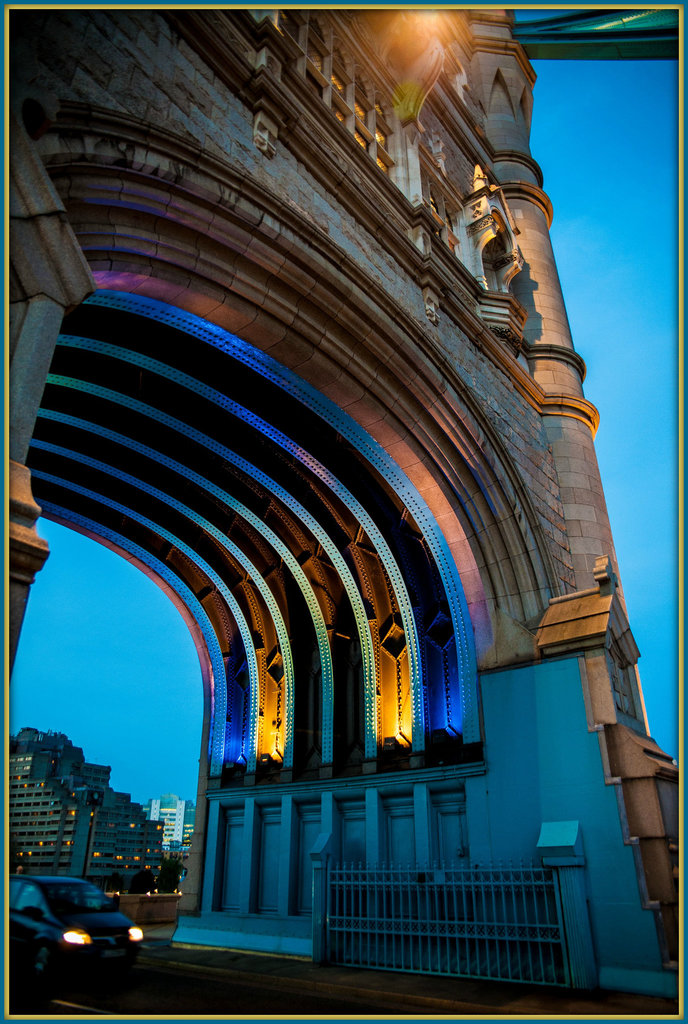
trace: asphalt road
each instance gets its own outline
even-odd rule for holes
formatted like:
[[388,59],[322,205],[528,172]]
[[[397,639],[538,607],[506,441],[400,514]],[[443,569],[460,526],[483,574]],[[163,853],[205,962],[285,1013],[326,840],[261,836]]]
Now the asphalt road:
[[196,970],[185,970],[183,966],[168,967],[139,964],[134,967],[127,979],[120,981],[104,979],[61,987],[51,1001],[40,1004],[28,998],[11,1005],[11,1013],[38,1014],[43,1017],[93,1015],[152,1015],[156,1017],[190,1015],[217,1015],[223,1018],[235,1015],[258,1015],[288,1017],[343,1015],[349,1017],[412,1013],[401,1006],[375,1006],[352,999],[330,998],[313,993],[299,994],[250,983],[238,983],[235,976],[210,975]]

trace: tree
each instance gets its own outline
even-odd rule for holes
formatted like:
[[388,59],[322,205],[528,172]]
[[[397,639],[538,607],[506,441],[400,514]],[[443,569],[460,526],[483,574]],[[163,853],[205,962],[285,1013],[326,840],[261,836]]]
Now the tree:
[[133,876],[129,885],[129,893],[138,894],[144,894],[150,892],[154,892],[156,888],[156,880],[152,871],[146,869],[138,872]]
[[181,875],[183,866],[181,860],[174,858],[167,857],[163,859],[157,881],[157,886],[158,892],[162,892],[171,893],[176,891]]

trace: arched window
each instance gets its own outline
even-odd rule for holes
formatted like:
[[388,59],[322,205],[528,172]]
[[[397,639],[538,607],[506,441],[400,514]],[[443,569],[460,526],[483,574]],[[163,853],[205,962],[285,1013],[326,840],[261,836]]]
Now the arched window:
[[483,268],[488,290],[504,292],[508,291],[510,281],[521,267],[521,258],[510,231],[500,215],[493,209],[492,214],[494,235],[485,245],[482,251],[482,258]]

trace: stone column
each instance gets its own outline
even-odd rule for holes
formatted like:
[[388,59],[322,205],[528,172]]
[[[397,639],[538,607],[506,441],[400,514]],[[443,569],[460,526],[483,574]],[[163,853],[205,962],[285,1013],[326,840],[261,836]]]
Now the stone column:
[[[557,470],[577,590],[594,586],[593,567],[597,557],[610,553],[617,577],[618,569],[593,441],[598,422],[597,409],[584,398],[582,385],[585,373],[584,361],[575,353],[568,319],[549,234],[552,218],[551,202],[542,189],[542,175],[529,150],[531,92],[536,78],[523,50],[511,40],[511,16],[503,11],[472,11],[476,41],[475,69],[488,115],[485,129],[495,152],[493,172],[509,205],[517,231],[516,240],[524,260],[523,270],[512,279],[511,290],[529,313],[524,330],[525,350],[531,374],[545,393],[542,411],[545,430],[551,444]],[[562,581],[562,591],[570,587],[570,581]]]
[[329,865],[332,859],[332,846],[333,838],[331,832],[323,831],[318,837],[310,854],[312,869],[312,891],[313,895],[312,912],[312,956],[313,962],[319,964],[327,962],[328,956],[328,943],[327,938]]
[[215,910],[219,899],[220,889],[224,875],[222,860],[224,856],[224,832],[225,824],[219,800],[215,799],[209,802],[208,807],[206,834],[206,853],[205,868],[203,876],[204,881],[201,905],[201,911],[207,913]]
[[20,117],[10,114],[10,245],[9,420],[10,492],[9,496],[10,668],[13,664],[31,583],[48,555],[48,545],[37,533],[35,524],[41,510],[32,497],[30,474],[25,464],[34,424],[63,316],[95,289],[94,282],[60,200]]
[[578,821],[567,820],[542,823],[537,848],[544,867],[551,867],[556,873],[561,904],[562,922],[565,935],[570,984],[573,988],[593,990],[598,985],[598,975],[586,894],[585,867],[581,832]]

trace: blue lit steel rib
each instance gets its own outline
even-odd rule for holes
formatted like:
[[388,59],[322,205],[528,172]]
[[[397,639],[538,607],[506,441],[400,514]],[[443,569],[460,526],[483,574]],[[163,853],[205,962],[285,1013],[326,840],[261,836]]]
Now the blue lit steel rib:
[[[331,490],[349,509],[366,531],[388,576],[397,601],[404,631],[409,662],[412,703],[412,743],[415,750],[424,750],[424,713],[419,645],[412,607],[402,574],[384,537],[374,521],[356,498],[330,471],[298,444],[256,414],[217,390],[178,370],[141,353],[97,340],[78,336],[60,335],[57,341],[59,345],[98,353],[150,371],[183,387],[223,408],[273,441],[303,464]],[[375,705],[372,700],[366,700],[366,757],[375,757],[377,752],[377,729]]]
[[32,447],[42,449],[89,466],[141,490],[174,509],[199,526],[210,535],[245,569],[266,605],[274,624],[283,660],[285,696],[284,723],[284,747],[282,754],[284,767],[291,768],[293,763],[294,674],[290,640],[281,611],[271,590],[251,561],[240,548],[208,520],[183,503],[160,489],[94,458],[48,442],[33,440]]
[[[58,476],[34,469],[31,476],[65,488],[109,507],[146,527],[156,535],[165,539],[187,556],[214,584],[222,595],[238,627],[246,653],[250,683],[251,704],[249,749],[246,755],[248,772],[256,771],[256,738],[255,724],[258,718],[259,678],[255,649],[250,629],[234,596],[219,575],[189,546],[174,535],[151,520],[126,506],[94,491]],[[227,709],[226,678],[225,685],[215,692],[215,720],[213,733],[212,764],[216,768],[224,753],[224,735],[221,736],[217,727],[218,720],[223,723],[226,719]]]
[[[477,697],[477,665],[470,617],[456,565],[445,537],[425,501],[403,471],[386,451],[348,414],[291,370],[283,366],[272,357],[215,324],[155,299],[119,291],[99,290],[86,300],[86,304],[123,310],[151,318],[179,330],[185,331],[221,350],[254,369],[315,412],[347,439],[377,470],[408,508],[422,533],[437,567],[447,599],[453,624],[459,664],[460,682],[461,722],[451,722],[469,743],[481,739]],[[417,720],[422,724],[422,695],[414,693],[414,727]],[[416,707],[416,700],[420,700],[421,708]]]
[[[372,711],[366,718],[376,723],[375,709],[376,687],[375,652],[369,623],[361,596],[349,567],[333,541],[317,520],[288,492],[264,472],[212,438],[196,430],[185,423],[137,400],[91,383],[57,375],[49,374],[47,380],[51,385],[75,389],[120,405],[178,432],[218,455],[259,483],[281,500],[311,532],[329,558],[344,587],[352,607],[361,647],[364,682],[364,699],[367,707],[372,703]],[[366,756],[372,758],[376,755],[377,739],[376,731],[370,735],[366,734]],[[333,707],[322,713],[331,718],[333,714]],[[46,413],[41,409],[39,416]]]
[[225,724],[216,715],[216,692],[226,687],[226,673],[220,645],[207,613],[201,603],[189,588],[169,567],[133,541],[95,521],[49,501],[41,500],[42,515],[68,522],[113,543],[146,565],[171,587],[192,615],[202,634],[212,667],[210,686],[211,723],[208,754],[211,775],[220,775],[224,759],[237,760],[242,753],[240,746],[234,751],[224,749]]
[[[311,616],[317,640],[321,664],[323,713],[322,740],[322,764],[332,763],[333,745],[333,669],[327,629],[319,602],[302,567],[282,539],[248,508],[221,488],[184,465],[158,451],[131,438],[75,416],[51,410],[41,409],[38,414],[43,418],[70,425],[108,439],[122,446],[138,452],[156,463],[166,466],[181,476],[194,482],[205,492],[212,493],[249,523],[274,549],[291,572],[305,600]],[[34,440],[34,447],[55,448]]]

